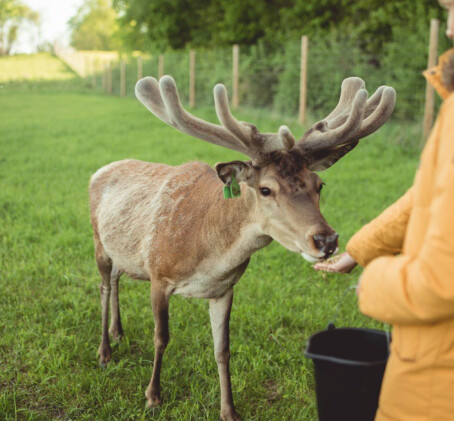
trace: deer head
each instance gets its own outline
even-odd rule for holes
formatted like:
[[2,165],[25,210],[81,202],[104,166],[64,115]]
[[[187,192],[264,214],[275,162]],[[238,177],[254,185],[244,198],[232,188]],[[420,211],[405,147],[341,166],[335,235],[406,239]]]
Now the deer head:
[[369,98],[363,81],[355,77],[344,80],[338,105],[325,119],[315,123],[297,142],[287,126],[281,126],[277,133],[261,133],[253,124],[237,121],[230,112],[226,89],[221,83],[214,87],[215,110],[222,125],[211,124],[190,114],[182,107],[175,82],[170,76],[163,76],[159,82],[150,76],[142,79],[136,84],[136,96],[152,113],[164,122],[182,132],[214,144],[240,152],[249,157],[252,161],[236,161],[217,164],[215,168],[219,177],[225,185],[230,185],[234,179],[245,184],[256,199],[255,216],[264,234],[268,235],[290,250],[301,253],[308,261],[324,260],[336,251],[338,236],[321,215],[319,206],[320,194],[323,184],[319,176],[314,172],[327,169],[355,147],[361,139],[372,133],[384,124],[393,111],[395,102],[395,89],[382,86]]

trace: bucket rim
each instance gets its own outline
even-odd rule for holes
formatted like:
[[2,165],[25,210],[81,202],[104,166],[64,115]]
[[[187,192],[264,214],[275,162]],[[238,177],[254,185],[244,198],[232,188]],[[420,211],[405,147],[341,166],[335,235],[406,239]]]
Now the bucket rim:
[[306,358],[319,361],[325,361],[340,364],[354,366],[360,366],[367,367],[385,365],[387,361],[387,359],[375,361],[364,362],[360,361],[356,361],[350,360],[334,357],[325,356],[308,352],[305,352],[304,354]]
[[334,328],[332,329],[327,329],[315,333],[307,340],[306,349],[304,353],[305,357],[313,360],[317,360],[353,366],[358,366],[369,367],[373,366],[386,365],[389,355],[389,350],[386,358],[384,359],[372,361],[355,361],[353,360],[335,357],[318,354],[308,351],[310,347],[312,339],[320,334],[327,332],[336,330],[339,331],[360,331],[377,334],[383,336],[387,335],[385,331],[375,329],[363,328]]

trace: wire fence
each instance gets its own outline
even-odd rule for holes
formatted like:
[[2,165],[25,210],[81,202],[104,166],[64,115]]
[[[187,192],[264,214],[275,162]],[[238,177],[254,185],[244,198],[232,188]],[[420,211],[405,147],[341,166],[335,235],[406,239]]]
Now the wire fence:
[[[345,37],[309,39],[306,53],[302,47],[301,40],[291,40],[283,44],[261,42],[257,45],[209,50],[174,51],[163,54],[127,54],[77,51],[55,45],[55,53],[94,88],[103,90],[112,95],[133,96],[135,83],[143,76],[153,76],[158,78],[164,74],[170,74],[176,81],[183,104],[194,106],[205,106],[214,104],[212,90],[215,84],[222,83],[227,87],[230,97],[237,95],[236,102],[242,107],[265,109],[290,117],[300,116],[300,120],[322,118],[336,106],[343,78],[358,76],[365,80],[369,93],[385,83],[395,87],[398,95],[394,118],[402,120],[421,120],[424,112],[426,83],[420,73],[427,67],[427,57],[420,55],[416,63],[411,51],[406,53],[405,49],[386,55],[387,59],[379,63],[362,51],[361,46]],[[301,115],[301,105],[307,104],[307,114]],[[306,89],[300,89],[303,82]]]

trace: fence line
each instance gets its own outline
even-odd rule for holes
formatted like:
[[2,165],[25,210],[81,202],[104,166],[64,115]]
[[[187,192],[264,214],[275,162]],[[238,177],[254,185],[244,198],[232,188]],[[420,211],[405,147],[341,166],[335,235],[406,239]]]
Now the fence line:
[[159,55],[158,70],[158,77],[160,78],[165,74],[164,65],[164,55],[162,54]]
[[[119,70],[119,95],[122,97],[126,96],[126,64],[124,59],[119,59],[118,53],[111,53],[93,56],[88,52],[81,52],[71,48],[64,48],[56,43],[54,47],[55,54],[61,59],[77,74],[81,77],[90,77],[92,87],[97,87],[98,80],[99,76],[101,80],[101,89],[109,94],[113,94],[113,80],[112,69],[118,61]],[[232,105],[233,109],[237,109],[240,104],[240,97],[239,93],[240,85],[240,70],[239,66],[240,56],[240,50],[239,45],[235,44],[232,49]],[[189,105],[191,108],[195,107],[196,101],[196,54],[195,50],[189,50]],[[301,57],[301,66],[305,66],[301,70],[301,74],[306,73],[307,57],[307,36],[303,36],[303,44],[305,41],[305,52]],[[143,77],[143,56],[137,56],[137,81]],[[160,54],[158,58],[158,76],[162,77],[164,73],[165,54]],[[304,98],[299,104],[305,104],[305,88],[301,87],[301,92]],[[305,106],[303,110],[300,109],[301,122],[304,121]],[[301,83],[307,84],[305,76]]]
[[105,66],[104,69],[101,74],[101,82],[102,90],[107,90],[107,74]]
[[143,75],[143,60],[142,56],[139,56],[137,59],[137,78],[138,80],[142,79]]
[[195,106],[195,88],[196,90],[195,83],[195,51],[191,49],[189,52],[190,59],[189,70],[189,106],[192,108],[196,107]]
[[106,68],[107,72],[107,92],[108,94],[112,94],[112,64],[110,63],[108,63]]
[[101,73],[107,64],[117,61],[119,56],[119,52],[99,52],[95,53],[88,51],[80,51],[73,49],[75,48],[61,46],[58,42],[54,42],[54,54],[68,65],[75,73],[81,77],[87,77],[94,74]]
[[[424,135],[428,133],[433,123],[435,100],[433,89],[427,85],[424,101],[424,80],[412,79],[409,83],[405,73],[395,74],[395,62],[386,62],[381,66],[377,66],[363,53],[359,47],[347,39],[314,39],[309,42],[308,36],[302,36],[300,40],[289,40],[284,49],[274,45],[260,44],[242,47],[235,45],[230,49],[177,51],[154,56],[149,54],[122,56],[116,52],[96,52],[80,51],[55,45],[55,54],[80,76],[86,79],[90,86],[121,97],[134,95],[134,84],[146,74],[161,78],[165,72],[176,79],[182,101],[191,107],[213,104],[212,89],[216,83],[224,83],[231,94],[232,109],[237,109],[240,105],[256,108],[270,108],[282,115],[297,116],[299,122],[304,125],[308,120],[308,113],[316,113],[319,119],[336,106],[342,80],[347,77],[355,75],[366,80],[370,92],[385,83],[400,83],[394,118],[421,119],[424,108]],[[438,21],[432,21],[429,54],[429,67],[435,63],[437,55]],[[401,78],[399,82],[393,79],[397,76]],[[404,70],[408,67],[398,63]]]
[[125,62],[122,58],[120,65],[120,96],[123,97],[126,95],[126,67]]
[[239,103],[239,44],[234,44],[232,52],[233,57],[232,70],[232,85],[233,89],[232,96],[232,103],[233,109],[238,109]]

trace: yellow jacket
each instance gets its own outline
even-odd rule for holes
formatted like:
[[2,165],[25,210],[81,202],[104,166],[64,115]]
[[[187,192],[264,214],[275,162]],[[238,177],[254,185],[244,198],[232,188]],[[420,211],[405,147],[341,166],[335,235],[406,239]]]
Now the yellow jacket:
[[404,196],[356,234],[347,245],[347,250],[357,262],[365,268],[361,278],[359,305],[364,314],[393,325],[393,338],[390,356],[384,377],[376,421],[454,421],[454,93],[442,92],[446,99],[423,153],[413,185]]

